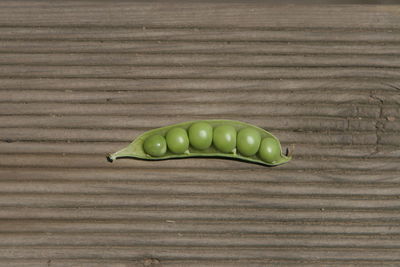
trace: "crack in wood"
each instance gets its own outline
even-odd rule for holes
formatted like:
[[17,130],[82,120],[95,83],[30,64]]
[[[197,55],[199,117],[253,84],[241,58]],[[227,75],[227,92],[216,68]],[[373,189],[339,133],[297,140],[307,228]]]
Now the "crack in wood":
[[375,100],[379,107],[379,116],[380,117],[376,118],[375,125],[375,130],[376,140],[375,147],[374,151],[368,156],[373,156],[379,153],[380,151],[380,146],[382,137],[382,133],[384,132],[384,122],[383,110],[384,102],[380,97],[376,95],[376,91],[371,91],[370,97]]

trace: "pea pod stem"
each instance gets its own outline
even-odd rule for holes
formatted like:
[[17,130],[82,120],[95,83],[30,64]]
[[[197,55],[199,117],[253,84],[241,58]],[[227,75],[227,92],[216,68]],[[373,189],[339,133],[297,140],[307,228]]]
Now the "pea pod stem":
[[136,151],[132,146],[136,140],[126,147],[112,154],[107,155],[107,160],[111,162],[112,162],[119,158],[131,158],[146,159],[144,158],[143,158],[143,154],[136,153]]

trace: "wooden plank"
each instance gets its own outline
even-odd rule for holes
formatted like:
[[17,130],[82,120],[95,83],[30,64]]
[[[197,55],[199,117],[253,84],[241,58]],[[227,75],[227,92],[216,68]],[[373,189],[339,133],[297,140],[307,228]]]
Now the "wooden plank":
[[178,209],[187,207],[191,208],[206,207],[210,209],[217,208],[224,208],[228,209],[237,208],[260,208],[260,207],[276,209],[307,210],[319,210],[323,209],[331,210],[368,212],[377,209],[387,212],[395,212],[398,208],[398,198],[386,199],[373,198],[363,199],[311,197],[284,197],[280,198],[273,196],[263,195],[213,194],[194,195],[188,194],[166,195],[162,194],[150,195],[146,193],[140,194],[121,194],[117,193],[111,194],[65,194],[57,192],[41,194],[37,193],[25,194],[14,193],[0,195],[1,202],[0,207],[29,208],[45,207],[52,208],[73,208],[78,206],[82,207],[91,208],[101,207],[105,208],[126,207],[132,207],[149,208],[157,206],[161,208],[174,208]]
[[[105,246],[73,247],[31,247],[19,247],[16,249],[0,248],[0,254],[6,259],[14,258],[17,259],[41,259],[45,258],[58,259],[65,259],[67,254],[69,259],[117,259],[135,260],[142,259],[144,255],[158,255],[161,261],[165,258],[172,258],[182,260],[207,260],[211,261],[221,259],[238,260],[280,258],[285,258],[301,260],[310,258],[315,259],[343,260],[390,261],[400,261],[398,254],[398,249],[383,248],[379,249],[375,248],[358,249],[344,248],[319,248],[295,247],[249,248],[245,249],[228,247],[193,247],[191,248],[183,246],[179,247],[166,247],[162,246],[144,247],[125,247],[121,246],[111,247]],[[181,249],[185,249],[183,253]]]
[[[2,54],[15,53],[98,53],[126,54],[130,55],[138,53],[145,54],[158,54],[162,53],[171,54],[196,54],[201,53],[215,55],[227,54],[252,55],[269,55],[273,54],[282,55],[345,55],[351,56],[358,55],[390,55],[395,56],[400,53],[398,43],[369,43],[365,42],[357,43],[346,42],[342,43],[338,42],[329,43],[323,42],[243,42],[238,41],[232,42],[223,42],[209,41],[205,42],[191,41],[169,41],[165,40],[159,41],[111,41],[107,40],[93,41],[75,41],[67,40],[63,41],[51,40],[45,41],[29,40],[25,41],[17,40],[1,40],[0,45],[0,51]],[[80,32],[79,28],[76,32]]]
[[[230,2],[169,1],[165,2],[89,1],[71,2],[42,0],[34,1],[0,1],[0,266],[122,266],[396,266],[400,264],[399,229],[400,138],[399,7],[392,5],[290,5],[286,3],[271,5],[268,1]],[[188,120],[213,118],[241,120],[263,127],[278,136],[284,148],[294,149],[294,158],[289,164],[273,168],[220,159],[190,159],[150,162],[126,159],[108,163],[104,155],[126,146],[134,137],[149,129]]]
[[93,233],[55,233],[50,234],[36,233],[26,233],[15,236],[15,234],[7,234],[1,233],[0,246],[26,246],[45,247],[56,246],[62,241],[67,246],[87,247],[85,246],[122,246],[126,247],[149,246],[181,247],[185,246],[192,247],[202,247],[206,246],[215,247],[230,247],[234,248],[239,245],[245,248],[258,247],[262,247],[266,248],[273,247],[306,247],[317,248],[315,247],[335,248],[340,247],[353,249],[382,248],[394,249],[398,248],[399,238],[382,237],[376,238],[374,244],[370,243],[368,238],[338,238],[333,236],[329,239],[323,239],[319,236],[310,237],[306,240],[293,237],[277,236],[279,237],[258,235],[258,236],[243,234],[239,236],[234,235],[218,236],[211,234],[196,234],[186,233],[181,235],[174,233],[159,233],[155,234],[147,233],[114,233],[110,234],[106,233],[98,233],[94,235]]
[[[341,91],[337,92],[332,91],[329,96],[323,92],[310,92],[298,93],[295,98],[291,92],[273,92],[267,93],[262,90],[250,90],[244,91],[226,92],[217,90],[204,92],[202,91],[193,91],[185,90],[181,91],[167,92],[162,90],[149,92],[145,91],[98,92],[62,91],[53,92],[38,90],[34,92],[27,90],[9,90],[0,91],[0,99],[4,99],[6,103],[15,102],[74,103],[92,103],[96,104],[107,103],[114,103],[139,104],[154,103],[156,98],[158,103],[182,102],[182,104],[187,103],[230,103],[233,105],[240,103],[245,99],[247,103],[298,103],[307,104],[311,103],[328,104],[346,104],[350,103],[359,104],[376,104],[377,99],[373,98],[370,92],[361,93],[357,92],[354,93]],[[378,96],[384,99],[386,104],[396,104],[400,95],[393,93],[387,93]]]
[[160,266],[179,267],[183,265],[196,267],[209,266],[213,264],[217,264],[222,267],[236,267],[245,265],[251,267],[256,267],[262,265],[272,265],[291,266],[301,264],[305,264],[312,267],[324,265],[325,266],[331,266],[347,264],[350,265],[361,265],[369,267],[373,267],[382,263],[393,266],[399,263],[399,261],[361,260],[349,260],[329,259],[305,260],[300,258],[284,259],[279,258],[235,260],[211,259],[183,260],[163,259],[161,264],[161,260],[153,257],[144,256],[136,259],[103,259],[99,260],[83,259],[64,259],[42,260],[35,259],[23,260],[12,260],[8,259],[3,261],[0,266],[12,267],[39,266],[45,266],[49,264],[60,267],[69,267],[74,264],[90,267],[101,267],[105,265],[114,265],[124,267]]
[[[9,27],[30,25],[39,26],[90,26],[94,25],[103,27],[118,26],[155,27],[159,26],[180,27],[247,27],[307,28],[317,27],[324,28],[366,28],[379,29],[383,28],[390,29],[395,28],[400,23],[397,6],[355,5],[333,5],[328,8],[316,5],[306,6],[299,6],[294,9],[292,5],[277,5],[271,6],[266,3],[255,2],[246,4],[240,3],[208,2],[204,3],[188,2],[163,2],[159,3],[149,2],[138,2],[133,4],[125,1],[111,2],[104,1],[96,5],[89,5],[85,2],[72,2],[68,3],[48,1],[41,1],[34,3],[27,1],[21,1],[16,5],[14,1],[7,0],[1,2],[0,17],[0,25]],[[14,15],[11,10],[18,11],[18,16]]]
[[251,267],[256,267],[262,265],[272,265],[290,266],[302,264],[313,267],[324,265],[325,266],[331,266],[347,264],[348,265],[361,265],[369,267],[373,267],[382,263],[393,266],[399,263],[399,261],[363,260],[349,260],[329,259],[307,260],[299,258],[283,259],[279,258],[235,260],[235,261],[224,259],[199,259],[195,260],[169,259],[163,259],[162,261],[158,258],[142,256],[136,259],[103,259],[99,260],[89,259],[56,259],[50,260],[26,259],[12,260],[8,259],[3,261],[0,266],[12,267],[39,266],[45,266],[49,264],[60,267],[69,267],[74,264],[90,267],[101,267],[107,265],[112,265],[124,267],[162,266],[179,267],[183,265],[196,267],[209,266],[213,264],[217,264],[222,267],[236,267],[245,265]]
[[[105,225],[122,223],[132,225],[133,228],[148,229],[146,225],[150,226],[155,223],[162,225],[160,232],[165,227],[176,230],[178,226],[183,228],[182,233],[186,224],[199,225],[199,229],[212,228],[214,224],[226,225],[228,230],[232,227],[241,227],[244,232],[243,225],[248,225],[250,229],[268,228],[276,229],[277,225],[282,225],[279,231],[284,232],[292,227],[308,229],[312,232],[314,228],[324,229],[330,227],[349,233],[356,233],[372,227],[380,227],[382,233],[390,234],[398,230],[400,215],[392,210],[350,210],[336,210],[312,207],[308,209],[281,208],[265,207],[238,207],[232,210],[227,207],[187,206],[176,207],[156,206],[149,207],[129,207],[125,206],[115,207],[62,207],[17,207],[2,207],[0,214],[0,220],[6,224],[16,221],[28,223],[33,221],[37,224],[42,224],[51,221],[51,223],[80,223],[84,222],[94,224]],[[344,227],[350,227],[348,231],[343,231]]]
[[366,186],[354,185],[349,185],[344,190],[341,185],[323,184],[308,184],[304,185],[298,184],[295,188],[288,184],[268,184],[268,188],[260,188],[260,183],[248,182],[237,182],[233,183],[225,182],[216,183],[213,181],[188,181],[171,184],[167,181],[163,182],[157,181],[154,182],[150,181],[116,181],[110,186],[108,181],[53,181],[50,191],[48,185],[48,181],[36,181],[21,187],[27,181],[0,181],[0,193],[5,194],[42,194],[46,193],[63,194],[116,194],[127,195],[131,194],[168,195],[187,195],[191,194],[195,195],[218,194],[225,195],[229,194],[246,195],[255,195],[269,197],[274,196],[282,198],[286,197],[291,198],[310,196],[310,198],[335,198],[350,199],[375,197],[375,199],[395,199],[399,194],[400,188],[393,188],[393,184],[385,185],[378,185],[378,184]]
[[[161,116],[173,115],[191,117],[195,119],[198,116],[213,118],[214,117],[220,118],[223,116],[240,116],[244,117],[261,116],[302,116],[311,117],[313,116],[322,117],[320,116],[345,118],[349,117],[354,118],[378,118],[380,115],[380,108],[378,105],[352,104],[322,104],[318,105],[312,104],[296,104],[286,105],[283,109],[281,104],[271,104],[267,105],[261,104],[256,105],[252,104],[247,104],[245,101],[234,105],[227,103],[193,103],[189,105],[184,105],[173,103],[157,103],[157,102],[146,104],[91,104],[57,103],[48,103],[44,104],[38,103],[0,103],[0,115],[102,115],[125,116]],[[386,105],[383,112],[384,116],[393,116],[397,117],[397,105],[393,106]]]
[[357,78],[398,79],[400,78],[398,68],[387,68],[383,69],[379,68],[367,67],[362,68],[358,67],[341,68],[335,67],[310,67],[306,68],[268,67],[263,68],[251,67],[182,67],[147,67],[115,66],[111,67],[105,66],[87,66],[85,67],[75,66],[0,66],[0,77],[27,78],[64,78],[66,79],[87,77],[101,79],[117,78],[126,79],[199,79],[282,79],[287,78],[291,79],[314,78]]
[[320,91],[327,92],[340,90],[345,91],[372,92],[370,91],[396,93],[397,89],[400,85],[398,79],[387,79],[383,80],[377,79],[370,80],[366,79],[354,79],[349,78],[343,79],[289,79],[255,80],[205,79],[109,79],[79,78],[70,79],[56,78],[25,78],[21,79],[4,78],[0,78],[0,89],[5,90],[68,90],[91,91],[113,91],[111,92],[138,90],[144,91],[155,90],[159,91],[194,90],[219,90],[224,91],[261,90],[283,92],[288,92]]
[[[64,219],[55,220],[40,218],[32,219],[8,220],[0,220],[2,230],[1,234],[11,235],[11,233],[30,234],[41,234],[45,233],[52,234],[69,234],[67,233],[99,234],[104,233],[109,234],[116,233],[139,234],[143,233],[178,234],[205,234],[214,235],[219,234],[227,236],[234,236],[242,234],[245,236],[255,236],[259,235],[265,238],[274,237],[298,238],[307,236],[314,237],[321,237],[324,235],[328,235],[334,238],[341,238],[349,240],[353,239],[360,239],[377,238],[386,239],[391,237],[395,240],[398,240],[400,232],[399,226],[393,225],[377,225],[372,223],[361,228],[359,227],[360,223],[356,223],[348,225],[330,223],[322,221],[323,218],[327,219],[337,215],[343,216],[346,212],[325,211],[330,215],[321,215],[319,218],[321,221],[317,223],[307,223],[300,221],[299,222],[275,223],[271,221],[266,221],[254,222],[245,229],[239,224],[221,217],[221,220],[199,221],[189,221],[182,218],[175,221],[171,220],[162,220],[166,213],[162,211],[158,221],[157,219],[133,223],[135,220],[82,220],[69,221]],[[43,209],[33,209],[40,214],[49,214],[51,209],[41,208]],[[303,215],[308,214],[317,218],[316,212],[308,211],[302,211]],[[283,216],[284,211],[270,211],[274,214]],[[246,216],[252,216],[251,212],[245,211]],[[358,212],[358,217],[366,219],[362,215]],[[204,212],[198,211],[198,216]],[[145,214],[142,210],[138,214]],[[65,209],[69,214],[71,210]],[[147,214],[152,214],[148,210]],[[174,212],[170,215],[174,216]]]
[[399,33],[397,29],[383,29],[377,30],[369,28],[352,28],[348,29],[344,28],[329,29],[296,27],[291,29],[267,28],[263,29],[233,28],[213,26],[212,28],[192,27],[170,27],[166,26],[150,27],[143,27],[123,25],[110,28],[113,25],[101,26],[95,25],[87,27],[81,26],[82,27],[66,26],[60,27],[49,25],[38,27],[28,25],[20,27],[0,27],[0,40],[47,41],[55,41],[59,40],[68,41],[87,41],[91,40],[102,41],[159,41],[163,43],[172,41],[187,42],[248,42],[292,42],[327,43],[331,42],[338,43],[345,43],[366,42],[370,44],[375,43],[384,44],[396,43],[400,42]]
[[[184,168],[169,169],[170,176],[163,176],[166,170],[164,167],[156,170],[148,168],[139,168],[134,166],[132,161],[129,167],[121,168],[109,168],[78,167],[70,167],[67,172],[63,167],[20,166],[16,167],[11,166],[7,167],[2,167],[0,170],[2,181],[74,181],[78,180],[83,181],[158,181],[183,182],[190,181],[229,182],[233,183],[238,182],[255,182],[268,184],[271,183],[291,183],[295,186],[297,183],[314,184],[341,185],[346,186],[353,183],[357,186],[363,185],[367,186],[388,185],[396,186],[400,179],[396,171],[384,171],[376,169],[372,169],[365,171],[356,170],[330,169],[318,170],[312,169],[304,170],[288,169],[270,170],[267,172],[263,169],[252,168],[248,169],[240,169],[236,168],[230,171],[222,169],[200,169],[188,174]],[[132,169],[138,175],[132,176]]]
[[342,55],[270,55],[219,55],[197,54],[148,54],[146,55],[134,53],[130,54],[99,54],[89,53],[63,54],[59,53],[55,54],[48,54],[44,53],[40,54],[30,54],[26,53],[22,58],[20,54],[3,54],[0,58],[0,65],[47,66],[167,66],[178,66],[182,67],[186,66],[227,67],[324,67],[373,67],[377,68],[388,67],[400,67],[400,60],[392,55],[383,55],[379,56],[369,55],[360,55],[356,56]]

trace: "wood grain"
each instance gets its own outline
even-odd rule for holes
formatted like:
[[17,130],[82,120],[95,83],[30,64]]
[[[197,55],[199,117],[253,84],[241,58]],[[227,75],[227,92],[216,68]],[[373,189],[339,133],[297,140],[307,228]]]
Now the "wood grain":
[[[154,27],[158,26],[187,27],[246,27],[261,28],[276,27],[281,28],[298,27],[311,28],[315,27],[324,28],[345,28],[394,29],[400,22],[398,14],[400,7],[387,5],[383,6],[366,5],[332,6],[328,8],[321,6],[299,6],[294,9],[289,5],[283,5],[271,6],[257,2],[253,3],[213,2],[200,3],[179,1],[166,3],[154,3],[139,2],[132,4],[125,1],[112,2],[104,1],[100,4],[94,6],[88,1],[74,3],[39,1],[35,4],[28,1],[21,1],[17,4],[13,1],[9,0],[1,2],[0,19],[0,25],[7,26],[45,26],[49,25],[75,27],[96,25],[105,27],[118,26]],[[18,16],[13,16],[12,11],[18,12]]]
[[329,31],[315,27],[308,29],[297,27],[289,29],[273,28],[261,29],[221,27],[215,25],[211,28],[199,27],[174,27],[168,26],[148,27],[128,26],[122,27],[110,25],[99,26],[93,25],[85,27],[81,26],[77,32],[77,27],[67,25],[62,27],[49,25],[43,26],[30,26],[26,25],[21,27],[0,27],[1,39],[7,40],[58,41],[56,40],[85,41],[160,41],[161,44],[168,41],[191,42],[195,41],[212,42],[297,42],[313,43],[324,42],[346,43],[365,42],[369,44],[396,43],[400,42],[400,38],[398,34],[398,29],[384,29],[358,28],[350,29],[335,28]]
[[212,67],[216,66],[221,67],[312,67],[373,67],[377,68],[388,67],[400,67],[400,60],[392,55],[370,56],[372,55],[360,55],[356,57],[350,57],[346,55],[272,55],[221,55],[199,54],[140,54],[136,53],[128,54],[99,54],[91,53],[61,54],[41,53],[31,54],[25,53],[23,57],[18,54],[3,54],[0,59],[0,64],[12,66],[15,65],[28,65],[41,66],[43,65],[58,66],[159,66],[171,67],[178,66],[201,66]]
[[[0,266],[58,267],[147,266],[400,266],[400,133],[400,7],[393,5],[277,5],[262,1],[207,1],[203,2],[172,0],[162,2],[150,1],[13,1],[0,1]],[[275,169],[222,159],[187,159],[151,162],[122,159],[110,165],[104,155],[120,149],[146,130],[184,121],[214,118],[240,120],[260,126],[272,132],[293,152],[294,160]]]
[[185,90],[203,90],[207,91],[211,90],[234,91],[262,90],[282,92],[289,91],[316,91],[329,92],[338,90],[347,91],[351,90],[369,92],[369,93],[388,92],[397,93],[398,89],[395,89],[400,86],[398,79],[368,79],[368,76],[361,79],[352,78],[332,79],[325,78],[323,79],[263,79],[241,80],[217,79],[212,80],[200,79],[117,79],[104,79],[102,80],[90,78],[76,78],[67,80],[60,78],[29,78],[25,77],[20,79],[6,78],[0,78],[0,89],[37,90],[66,90],[69,92],[74,90],[85,91],[126,91],[139,90],[143,91],[156,90],[168,91]]
[[[272,42],[264,41],[260,42],[228,41],[209,41],[205,42],[197,41],[170,41],[166,40],[158,41],[133,41],[87,40],[36,40],[9,40],[7,39],[0,42],[0,51],[1,55],[17,53],[23,54],[36,53],[95,53],[130,54],[140,53],[145,54],[200,54],[198,53],[216,55],[226,54],[233,55],[269,55],[273,54],[280,55],[345,55],[349,56],[358,55],[383,55],[395,56],[399,54],[399,48],[398,43],[340,42],[305,42],[298,41],[292,42],[276,41]],[[385,49],[380,49],[383,44]]]

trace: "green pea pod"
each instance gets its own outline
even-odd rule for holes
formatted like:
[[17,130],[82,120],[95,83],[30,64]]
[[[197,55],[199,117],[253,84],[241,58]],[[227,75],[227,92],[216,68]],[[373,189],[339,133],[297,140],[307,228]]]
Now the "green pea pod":
[[250,124],[238,121],[228,120],[203,120],[201,121],[192,121],[175,124],[164,127],[151,130],[144,133],[136,138],[133,142],[123,149],[107,157],[110,162],[118,158],[134,158],[146,160],[161,160],[177,158],[200,157],[216,157],[234,159],[252,163],[261,164],[267,166],[274,166],[283,164],[289,161],[292,157],[283,154],[279,140],[273,135],[266,130]]

